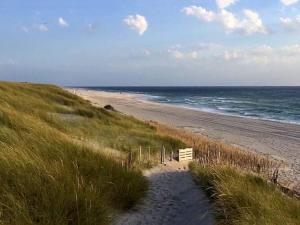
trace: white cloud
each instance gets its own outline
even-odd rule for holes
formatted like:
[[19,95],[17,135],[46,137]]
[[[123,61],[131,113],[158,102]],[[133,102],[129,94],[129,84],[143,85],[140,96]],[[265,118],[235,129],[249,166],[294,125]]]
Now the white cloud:
[[190,6],[182,9],[182,12],[189,16],[193,16],[201,20],[208,22],[214,21],[216,18],[216,16],[214,12],[204,9],[206,8],[195,6]]
[[261,18],[258,13],[248,9],[244,10],[245,19],[241,21],[241,25],[240,25],[242,30],[245,31],[246,34],[259,33],[267,33],[267,30],[263,23]]
[[198,58],[199,54],[197,51],[191,51],[185,52],[181,51],[178,49],[169,49],[168,52],[171,58],[173,58],[177,60],[194,60]]
[[87,23],[87,27],[88,31],[93,32],[97,30],[97,24],[93,23],[89,23],[88,25]]
[[290,30],[300,30],[300,15],[299,15],[294,18],[288,18],[290,17],[284,18],[280,18],[281,24],[286,28]]
[[11,59],[6,59],[8,60],[0,60],[0,66],[12,66],[17,64],[15,60]]
[[58,20],[58,25],[62,27],[68,27],[69,25],[69,24],[64,18],[60,17]]
[[174,46],[169,49],[168,48],[168,53],[171,58],[178,60],[194,60],[198,58],[199,56],[199,51],[196,47],[196,49],[184,50],[182,50],[180,45],[175,45],[177,46]]
[[37,27],[39,31],[44,32],[48,32],[49,30],[46,24],[39,24],[41,25],[37,25],[39,26]]
[[22,26],[21,29],[23,32],[28,33],[29,33],[29,29],[25,26]]
[[295,45],[290,45],[282,47],[280,50],[281,54],[288,56],[298,56],[296,55],[300,56],[300,44],[293,44]]
[[[211,47],[204,48],[200,48],[196,45],[188,46],[174,46],[168,49],[168,57],[169,57],[178,61],[182,61],[186,63],[193,63],[190,65],[197,65],[205,62],[209,64],[209,65],[218,63],[246,65],[261,65],[259,66],[285,65],[290,66],[291,64],[295,65],[299,63],[300,53],[300,44],[286,45],[279,47],[273,47],[269,45],[262,45],[252,46],[248,48],[236,48],[221,46],[223,45],[213,44],[213,45],[219,47],[209,48]],[[208,46],[212,44],[205,43]]]
[[146,49],[143,51],[145,56],[150,56],[151,54],[151,52],[147,49]]
[[137,14],[138,15],[130,15],[126,17],[123,21],[124,24],[133,30],[135,30],[139,35],[143,35],[148,28],[148,23],[145,17],[141,15]]
[[176,59],[183,59],[184,57],[183,53],[178,50],[168,50],[169,53],[171,57],[175,58]]
[[229,32],[236,30],[240,28],[240,22],[233,13],[230,12],[226,10],[221,10],[220,14],[219,15],[219,19],[221,23],[226,31],[231,31]]
[[223,54],[223,59],[228,62],[232,61],[236,63],[238,62],[244,64],[274,64],[278,65],[283,64],[291,64],[295,63],[298,64],[300,55],[300,47],[299,43],[294,45],[289,45],[276,48],[272,48],[271,46],[265,45],[258,46],[251,49],[236,49],[226,50]]
[[238,1],[236,0],[216,0],[217,5],[220,9],[224,9],[228,7]]
[[267,33],[267,30],[262,21],[262,20],[259,15],[255,12],[251,10],[247,9],[243,11],[245,18],[240,20],[232,13],[228,11],[223,9],[220,14],[219,18],[221,23],[226,31],[229,32],[233,32],[235,31],[243,33],[248,35],[256,33],[263,33],[263,34]]
[[281,0],[282,4],[285,4],[283,5],[288,6],[298,3],[299,0]]
[[[258,13],[251,10],[247,9],[243,11],[244,17],[243,19],[238,19],[233,13],[221,8],[221,10],[216,13],[212,11],[206,10],[205,8],[194,6],[190,6],[182,9],[182,12],[189,16],[193,16],[203,21],[208,22],[218,22],[222,25],[226,32],[238,32],[243,33],[248,35],[256,33],[267,33],[267,30],[263,23],[261,18]],[[226,6],[225,2],[222,6],[222,7]]]

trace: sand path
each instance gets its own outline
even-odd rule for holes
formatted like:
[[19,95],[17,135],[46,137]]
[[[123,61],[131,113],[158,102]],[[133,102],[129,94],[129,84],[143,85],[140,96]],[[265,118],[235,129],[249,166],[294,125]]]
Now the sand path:
[[212,214],[210,212],[210,204],[204,193],[195,184],[190,173],[187,168],[188,168],[187,164],[184,164],[174,161],[166,163],[166,166],[161,165],[145,172],[145,176],[149,179],[150,185],[146,198],[141,203],[135,210],[123,215],[114,222],[115,225],[208,225],[215,224]]

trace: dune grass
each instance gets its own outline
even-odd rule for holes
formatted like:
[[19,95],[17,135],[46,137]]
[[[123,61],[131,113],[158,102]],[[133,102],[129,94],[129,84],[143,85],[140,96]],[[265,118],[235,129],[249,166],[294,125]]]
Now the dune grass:
[[267,178],[271,178],[273,170],[280,166],[281,162],[275,161],[269,158],[267,158],[259,154],[244,150],[234,146],[222,143],[222,142],[213,140],[206,137],[191,133],[187,131],[175,129],[158,123],[151,122],[150,124],[156,128],[158,134],[169,137],[174,138],[181,141],[187,145],[193,147],[196,161],[203,165],[213,165],[217,164],[226,165],[247,171],[257,172],[263,175]]
[[163,145],[167,148],[174,148],[184,145],[182,142],[169,137],[158,135],[155,128],[131,117],[125,116],[115,112],[93,107],[89,102],[78,97],[53,85],[45,85],[18,83],[0,82],[0,220],[0,224],[30,225],[37,224],[75,225],[82,224],[90,225],[97,224],[109,224],[115,213],[133,207],[144,195],[147,188],[147,182],[139,170],[127,169],[123,167],[119,161],[106,154],[107,150],[127,152],[140,145],[155,147]]
[[190,165],[193,174],[201,188],[207,191],[208,195],[211,197],[214,204],[215,213],[218,224],[223,225],[295,225],[300,224],[300,202],[283,194],[275,185],[267,182],[262,177],[227,166],[221,165],[205,166],[194,163]]
[[196,161],[189,166],[199,187],[207,192],[208,197],[210,197],[214,206],[215,216],[219,225],[300,225],[300,201],[286,195],[275,185],[268,181],[272,178],[272,173],[280,164],[277,162],[254,153],[248,152],[244,150],[188,132],[172,128],[152,121],[150,124],[156,127],[158,134],[168,136],[182,141],[188,146],[193,146],[195,154]]

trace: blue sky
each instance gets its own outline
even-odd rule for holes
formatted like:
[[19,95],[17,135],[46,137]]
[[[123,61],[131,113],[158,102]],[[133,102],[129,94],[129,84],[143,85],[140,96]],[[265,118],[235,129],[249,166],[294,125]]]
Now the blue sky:
[[112,0],[108,1],[90,0],[61,0],[1,0],[0,5],[0,80],[39,82],[48,82],[64,85],[93,85],[97,86],[108,85],[300,85],[300,1],[296,0],[164,0]]

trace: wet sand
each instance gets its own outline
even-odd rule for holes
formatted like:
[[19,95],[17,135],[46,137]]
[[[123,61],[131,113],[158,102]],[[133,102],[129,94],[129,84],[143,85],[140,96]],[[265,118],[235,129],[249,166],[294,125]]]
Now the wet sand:
[[167,104],[163,104],[147,101],[142,99],[141,95],[130,94],[126,93],[114,93],[77,89],[75,93],[84,98],[89,100],[96,105],[102,107],[108,104],[112,105],[116,110],[143,120],[151,120],[170,125],[175,127],[187,129],[191,131],[228,144],[235,145],[248,150],[253,151],[281,160],[289,166],[285,170],[281,170],[281,174],[288,177],[291,182],[289,186],[299,185],[300,179],[300,125],[290,124],[268,121],[230,116],[206,112],[179,107]]

